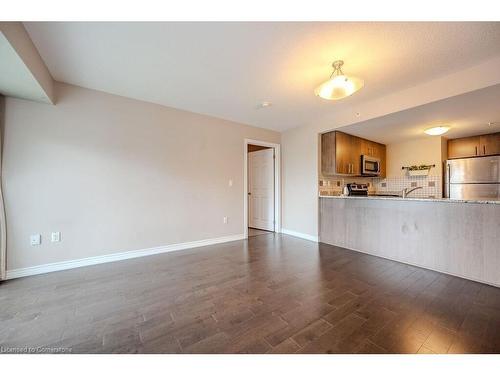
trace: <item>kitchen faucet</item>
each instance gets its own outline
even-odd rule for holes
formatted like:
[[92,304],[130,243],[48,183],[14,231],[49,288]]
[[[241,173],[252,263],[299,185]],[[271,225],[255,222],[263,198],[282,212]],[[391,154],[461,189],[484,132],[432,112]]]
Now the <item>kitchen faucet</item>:
[[424,187],[415,187],[410,189],[408,188],[404,188],[402,191],[402,198],[406,198],[408,195],[409,194],[414,191],[418,189],[422,189]]

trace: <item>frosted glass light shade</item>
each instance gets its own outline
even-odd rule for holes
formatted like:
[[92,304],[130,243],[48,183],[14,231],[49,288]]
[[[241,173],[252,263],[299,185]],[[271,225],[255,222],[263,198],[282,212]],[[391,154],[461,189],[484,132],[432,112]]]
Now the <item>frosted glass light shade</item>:
[[315,94],[320,97],[327,100],[338,100],[349,96],[353,94],[364,86],[364,81],[358,78],[354,77],[348,77],[344,75],[336,75],[316,88]]
[[435,127],[429,128],[423,131],[429,135],[441,135],[447,132],[450,128],[451,127],[445,126],[439,126]]

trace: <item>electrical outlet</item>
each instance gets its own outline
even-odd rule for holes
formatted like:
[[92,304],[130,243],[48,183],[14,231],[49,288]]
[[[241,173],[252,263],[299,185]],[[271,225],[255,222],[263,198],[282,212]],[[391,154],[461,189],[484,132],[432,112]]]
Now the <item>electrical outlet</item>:
[[51,241],[54,242],[60,242],[61,240],[61,233],[59,232],[52,232],[51,235]]
[[228,223],[228,218],[229,217],[225,216],[223,218],[223,223],[226,224]]
[[30,242],[31,246],[36,246],[41,244],[41,235],[39,234],[35,234],[30,236]]

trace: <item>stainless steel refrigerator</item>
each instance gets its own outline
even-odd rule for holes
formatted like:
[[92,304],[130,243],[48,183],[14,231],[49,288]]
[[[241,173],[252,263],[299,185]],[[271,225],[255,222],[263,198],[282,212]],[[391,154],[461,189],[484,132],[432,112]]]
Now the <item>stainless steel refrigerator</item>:
[[500,156],[482,157],[448,160],[446,163],[445,186],[445,196],[452,199],[480,199],[478,200],[500,199]]

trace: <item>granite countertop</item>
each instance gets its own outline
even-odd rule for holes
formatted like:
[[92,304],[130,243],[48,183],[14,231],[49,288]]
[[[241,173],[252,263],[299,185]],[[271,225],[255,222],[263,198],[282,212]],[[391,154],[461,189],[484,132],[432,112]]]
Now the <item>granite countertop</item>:
[[412,197],[404,198],[400,197],[382,196],[373,195],[363,196],[354,196],[332,195],[319,195],[320,198],[345,199],[359,199],[364,200],[368,199],[373,200],[386,200],[409,201],[432,202],[457,203],[465,203],[488,204],[500,204],[500,199],[491,198],[491,199],[462,200],[460,199],[438,198],[424,198]]

